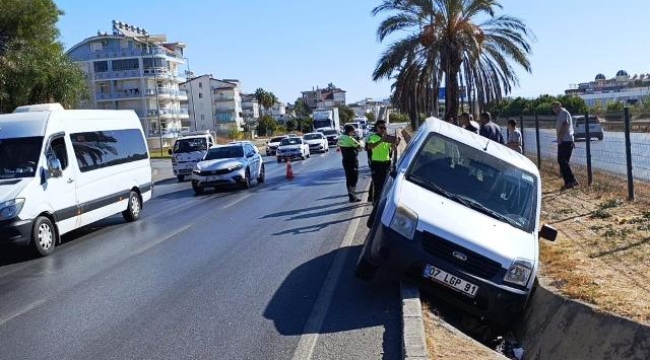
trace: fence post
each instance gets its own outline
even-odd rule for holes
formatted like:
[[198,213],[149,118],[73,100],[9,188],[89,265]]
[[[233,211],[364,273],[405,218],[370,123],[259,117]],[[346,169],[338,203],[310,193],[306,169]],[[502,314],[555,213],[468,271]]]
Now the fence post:
[[590,112],[586,111],[584,117],[585,115],[585,127],[586,149],[587,172],[588,182],[588,186],[592,186],[593,178],[591,156],[591,149],[590,144],[591,140],[589,126],[589,113]]
[[520,116],[520,124],[521,138],[522,154],[525,154],[525,142],[524,137],[525,139],[524,132],[524,117],[522,113]]
[[634,187],[632,159],[631,149],[630,128],[630,119],[629,108],[626,106],[624,109],[625,138],[626,163],[627,167],[628,193],[628,198],[631,202],[635,200]]
[[538,169],[541,169],[541,150],[540,137],[540,133],[539,118],[537,112],[535,112],[535,131],[536,141],[537,159]]

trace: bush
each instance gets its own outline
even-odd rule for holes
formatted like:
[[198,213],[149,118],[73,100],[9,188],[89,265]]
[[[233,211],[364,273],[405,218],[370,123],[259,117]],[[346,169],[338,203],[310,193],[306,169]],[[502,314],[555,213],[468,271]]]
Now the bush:
[[243,132],[236,128],[232,129],[228,132],[228,137],[233,140],[239,140],[243,139]]

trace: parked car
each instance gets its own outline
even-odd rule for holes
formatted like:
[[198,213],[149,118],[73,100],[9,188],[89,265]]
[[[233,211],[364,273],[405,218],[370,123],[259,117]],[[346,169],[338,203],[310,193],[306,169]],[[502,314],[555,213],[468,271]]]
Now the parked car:
[[329,148],[328,141],[324,134],[320,132],[315,132],[313,133],[308,133],[303,136],[303,140],[307,143],[311,152],[329,152]]
[[325,128],[320,130],[326,137],[327,138],[328,146],[336,146],[338,141],[338,139],[341,134],[340,130],[332,128]]
[[303,160],[310,157],[310,151],[309,146],[302,138],[298,137],[288,137],[283,139],[280,144],[276,151],[277,161],[279,163],[283,160],[287,160],[295,158],[300,158]]
[[[577,115],[572,117],[574,124],[574,140],[582,139],[586,139],[585,119],[584,115]],[[602,141],[604,137],[600,119],[595,116],[589,116],[589,134],[591,138],[596,138]]]
[[217,188],[222,186],[235,185],[239,185],[244,188],[251,188],[252,181],[256,180],[258,184],[265,182],[265,167],[261,156],[250,143],[237,143],[236,144],[220,145],[214,146],[208,150],[204,157],[195,167],[192,174],[192,187],[196,195],[202,194],[205,188]]
[[133,110],[66,110],[58,103],[20,106],[13,114],[0,115],[0,207],[0,239],[2,243],[31,247],[38,256],[51,255],[63,235],[107,217],[121,213],[125,220],[130,222],[138,220],[142,213],[144,203],[151,199],[153,191],[152,172],[146,139],[139,118]]
[[435,118],[429,118],[415,134],[399,162],[388,178],[383,191],[368,223],[371,228],[356,266],[356,276],[365,279],[372,278],[377,268],[383,266],[419,281],[433,294],[466,311],[507,325],[518,318],[527,304],[534,285],[539,264],[538,249],[538,236],[554,240],[557,234],[557,230],[544,225],[539,233],[541,202],[541,178],[536,166],[523,155],[510,151],[507,147],[470,132],[458,131],[456,126]]
[[215,142],[213,136],[207,131],[196,131],[198,132],[185,133],[175,141],[173,148],[167,151],[172,157],[171,159],[173,172],[179,182],[183,181],[186,176],[190,176],[196,163],[201,160],[207,151]]
[[274,137],[269,140],[266,145],[266,154],[267,156],[271,156],[276,154],[276,150],[282,140],[288,136],[277,136],[279,137]]

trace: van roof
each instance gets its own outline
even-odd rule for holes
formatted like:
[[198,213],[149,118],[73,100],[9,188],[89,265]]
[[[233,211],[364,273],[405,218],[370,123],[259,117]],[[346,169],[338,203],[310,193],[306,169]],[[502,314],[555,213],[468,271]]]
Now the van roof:
[[533,162],[522,154],[511,150],[507,147],[473,132],[464,129],[458,126],[439,119],[434,117],[430,117],[425,120],[424,129],[427,133],[435,132],[467,145],[486,152],[521,169],[525,170],[539,177],[539,171]]
[[36,112],[43,112],[60,111],[65,110],[60,103],[46,103],[44,104],[24,105],[16,108],[13,113]]

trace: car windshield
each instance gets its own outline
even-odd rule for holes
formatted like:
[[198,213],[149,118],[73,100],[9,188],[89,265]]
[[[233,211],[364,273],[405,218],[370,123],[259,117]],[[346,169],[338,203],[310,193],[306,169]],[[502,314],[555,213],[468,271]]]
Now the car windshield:
[[322,139],[322,135],[320,134],[306,134],[305,136],[304,134],[304,139],[307,140]]
[[337,131],[335,130],[325,130],[324,129],[323,134],[327,136],[333,135],[337,135]]
[[207,150],[207,143],[205,138],[191,138],[189,139],[180,139],[175,142],[173,152],[176,153],[186,153],[198,151],[203,151]]
[[290,137],[291,138],[287,138],[283,139],[280,145],[293,145],[302,144],[302,142],[300,138]]
[[240,158],[244,156],[243,150],[243,146],[227,146],[225,147],[219,147],[210,149],[206,154],[204,160],[228,159],[229,158]]
[[[534,230],[537,198],[537,177],[509,163],[480,150],[434,133],[427,138],[407,171],[406,177],[409,181],[487,215],[525,231],[530,232]],[[472,219],[465,219],[470,223]]]
[[270,142],[275,143],[281,142],[285,137],[275,137],[270,140]]
[[34,177],[39,159],[41,148],[43,141],[43,137],[26,137],[22,138],[0,139],[0,179]]

